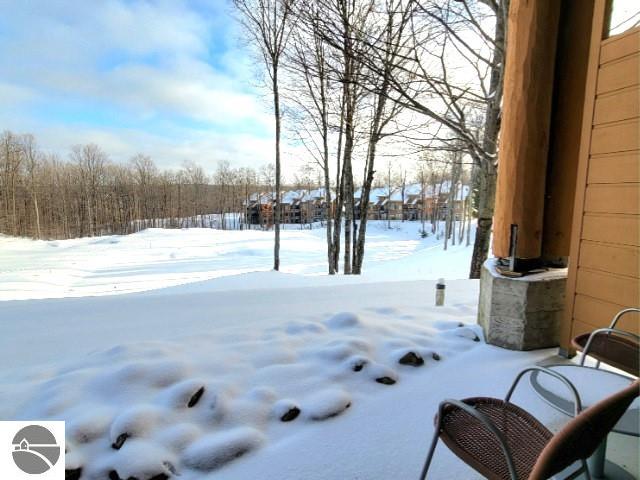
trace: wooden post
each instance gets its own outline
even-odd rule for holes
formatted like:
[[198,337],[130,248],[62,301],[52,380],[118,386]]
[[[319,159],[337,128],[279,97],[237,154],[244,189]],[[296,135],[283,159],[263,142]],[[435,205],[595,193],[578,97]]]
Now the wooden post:
[[557,34],[561,3],[555,0],[512,0],[509,13],[502,126],[500,142],[498,176],[494,222],[493,254],[497,257],[509,257],[510,235],[511,225],[518,224],[517,258],[539,258],[541,254],[546,170],[548,151]]
[[581,0],[580,2],[568,1],[562,2],[557,48],[553,107],[546,182],[546,191],[542,248],[543,259],[557,263],[565,263],[569,254],[574,201],[582,127],[582,119],[585,96],[585,89],[594,5],[594,0]]

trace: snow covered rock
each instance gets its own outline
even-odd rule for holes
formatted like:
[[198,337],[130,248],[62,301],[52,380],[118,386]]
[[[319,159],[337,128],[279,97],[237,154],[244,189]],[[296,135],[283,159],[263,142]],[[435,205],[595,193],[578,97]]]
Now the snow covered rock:
[[273,413],[275,417],[279,419],[283,422],[288,422],[293,420],[297,418],[301,412],[300,408],[294,401],[287,399],[282,399],[274,404],[273,409]]
[[348,369],[354,372],[358,372],[362,371],[365,366],[369,363],[369,359],[359,355],[355,355],[347,359],[345,363]]
[[392,385],[396,383],[396,380],[388,376],[381,376],[383,377],[378,377],[374,380],[378,383],[385,385]]
[[110,433],[110,439],[113,444],[113,448],[119,449],[128,437],[142,437],[155,428],[163,416],[163,411],[155,406],[149,405],[138,405],[126,410],[116,417],[111,426]]
[[201,380],[193,379],[188,379],[175,384],[164,390],[160,395],[160,401],[169,407],[176,408],[193,408],[199,402],[206,390],[204,384]]
[[82,473],[82,468],[75,468],[73,469],[66,469],[65,472],[65,480],[80,480]]
[[142,480],[153,480],[167,479],[177,474],[176,466],[178,461],[175,455],[159,445],[145,440],[131,439],[124,447],[111,455],[101,459],[100,464],[96,466],[92,472],[88,472],[88,478],[103,478],[108,475],[108,478],[127,480],[133,479]]
[[94,407],[84,411],[71,420],[67,422],[66,429],[67,438],[80,444],[89,443],[102,436],[108,431],[113,419],[113,410],[108,408]]
[[207,435],[201,438],[188,447],[185,451],[182,458],[184,465],[195,470],[206,471],[214,470],[259,447],[264,442],[264,437],[259,431],[252,428],[245,427],[241,427],[224,432]]
[[112,444],[112,448],[118,450],[122,447],[125,442],[130,436],[130,434],[126,433],[121,433],[117,438]]
[[371,364],[367,371],[369,376],[373,379],[378,383],[385,385],[392,385],[396,383],[398,379],[398,374],[393,370],[388,368],[383,365],[375,363],[377,364]]
[[421,355],[413,351],[409,351],[403,355],[399,358],[398,363],[402,365],[406,365],[414,367],[418,367],[424,365],[424,360]]
[[191,396],[187,404],[187,407],[190,408],[194,407],[200,399],[203,394],[205,390],[205,386],[202,386]]
[[319,392],[307,398],[302,405],[302,410],[307,418],[315,421],[319,421],[334,417],[340,414],[350,407],[352,402],[351,397],[347,392],[341,389],[328,389]]
[[460,326],[462,327],[458,327],[455,331],[455,335],[460,337],[469,339],[478,342],[480,341],[480,337],[476,331],[472,328],[470,327]]

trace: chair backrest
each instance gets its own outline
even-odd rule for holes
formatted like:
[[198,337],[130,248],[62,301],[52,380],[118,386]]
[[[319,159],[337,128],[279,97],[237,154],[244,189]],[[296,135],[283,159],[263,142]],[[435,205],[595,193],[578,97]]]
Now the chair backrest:
[[631,404],[640,394],[640,381],[636,380],[628,387],[586,409],[573,419],[559,432],[550,440],[541,453],[531,473],[529,480],[542,480],[550,478],[578,460],[583,460],[591,456],[613,428]]
[[[593,331],[588,337],[584,336],[586,340],[583,346],[583,363],[585,355],[590,355],[596,359],[637,377],[639,373],[640,345],[638,336],[630,332],[608,328]],[[574,343],[579,344],[581,340],[578,336]]]

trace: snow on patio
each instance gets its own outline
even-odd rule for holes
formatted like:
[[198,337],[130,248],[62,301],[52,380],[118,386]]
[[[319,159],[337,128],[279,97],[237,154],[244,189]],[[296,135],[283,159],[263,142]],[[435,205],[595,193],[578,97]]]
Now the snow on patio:
[[[181,478],[346,479],[416,478],[430,438],[436,405],[443,398],[476,395],[503,395],[514,373],[550,352],[516,353],[493,348],[475,339],[481,334],[475,325],[477,281],[449,281],[447,307],[433,307],[434,282],[397,282],[291,289],[272,289],[214,292],[142,294],[88,298],[3,302],[0,312],[1,338],[0,419],[62,419],[67,421],[67,468],[83,467],[83,479],[106,479],[112,470],[121,478],[149,479],[160,473]],[[443,448],[438,450],[432,478],[473,478],[477,476]],[[542,407],[523,384],[522,391],[533,406]]]
[[[446,397],[503,396],[516,372],[548,356],[553,351],[511,352],[485,345],[476,324],[478,281],[448,280],[446,307],[433,307],[435,282],[423,278],[465,278],[470,248],[455,247],[444,253],[434,239],[419,239],[408,229],[389,231],[378,224],[371,234],[368,270],[364,277],[324,277],[322,231],[286,231],[282,261],[299,274],[262,271],[230,276],[222,271],[269,268],[271,235],[263,232],[169,231],[153,230],[130,236],[51,242],[36,242],[3,238],[4,252],[0,258],[0,290],[7,299],[71,295],[83,297],[4,301],[0,303],[0,419],[58,419],[67,421],[67,469],[82,468],[82,479],[220,478],[227,479],[319,480],[417,478],[431,437],[437,404]],[[439,448],[429,478],[480,478],[444,448]],[[514,399],[552,426],[564,420],[535,397],[526,381]],[[58,284],[63,260],[77,274],[74,281]],[[103,295],[115,291],[139,290],[126,295]],[[424,279],[419,281],[390,281],[405,277]],[[218,277],[196,283],[185,282],[209,277]],[[160,284],[169,288],[150,290]]]

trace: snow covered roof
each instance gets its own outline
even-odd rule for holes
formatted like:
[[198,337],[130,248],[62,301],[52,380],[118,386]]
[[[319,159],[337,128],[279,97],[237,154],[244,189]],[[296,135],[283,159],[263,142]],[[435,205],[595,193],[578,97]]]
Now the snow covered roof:
[[258,200],[261,205],[266,205],[272,203],[275,197],[275,193],[264,192],[259,194],[259,196]]
[[[402,189],[397,189],[393,191],[391,195],[390,200],[394,202],[402,202],[403,200]],[[407,196],[406,191],[405,192],[404,199],[406,202]]]
[[421,184],[417,183],[413,184],[406,185],[405,190],[405,196],[414,195],[421,195],[422,189],[422,188]]
[[[306,192],[302,199],[302,201],[324,200],[325,196],[325,188],[317,188]],[[331,189],[331,197],[334,198],[336,193]]]
[[[450,190],[451,186],[451,182],[447,180],[435,186],[431,185],[427,187],[425,197],[434,197],[438,195],[448,194]],[[469,185],[462,185],[461,189],[459,183],[457,186],[456,200],[461,201],[465,199],[469,196],[471,190]]]
[[[298,202],[306,202],[310,201],[323,200],[325,196],[325,188],[318,188],[311,190],[292,190],[286,191],[281,194],[281,202],[284,204],[292,204]],[[393,189],[390,196],[388,187],[371,188],[368,201],[372,204],[379,204],[383,205],[386,201],[399,202],[403,201],[401,188],[397,188]],[[405,185],[404,198],[404,203],[411,204],[416,204],[419,199],[415,197],[421,197],[421,185],[417,183]],[[451,181],[445,181],[440,184],[435,186],[431,185],[427,186],[425,193],[425,198],[434,197],[440,194],[448,194],[451,185]],[[265,204],[271,202],[276,194],[263,193],[251,195],[250,199],[253,203],[260,197],[260,203]],[[461,201],[467,198],[470,192],[470,188],[467,184],[461,187],[458,183],[458,188],[456,199]],[[358,189],[354,194],[357,206],[360,202],[362,193],[362,189]],[[335,196],[335,192],[331,191],[333,199]]]
[[302,190],[298,191],[295,190],[291,191],[286,191],[281,194],[281,203],[286,204],[292,204],[297,202],[301,200],[305,196],[305,192]]
[[[369,194],[369,202],[376,203],[380,201],[380,197],[387,198],[389,193],[387,187],[381,187],[377,188],[372,188]],[[358,189],[354,194],[354,199],[360,200],[362,193],[362,189]]]
[[249,201],[246,203],[259,203],[263,205],[267,204],[273,201],[273,197],[274,199],[276,194],[267,192],[257,192],[259,193],[254,193],[249,196]]

